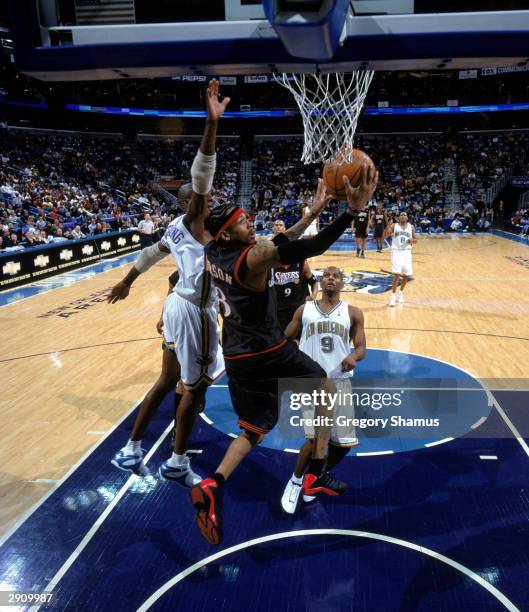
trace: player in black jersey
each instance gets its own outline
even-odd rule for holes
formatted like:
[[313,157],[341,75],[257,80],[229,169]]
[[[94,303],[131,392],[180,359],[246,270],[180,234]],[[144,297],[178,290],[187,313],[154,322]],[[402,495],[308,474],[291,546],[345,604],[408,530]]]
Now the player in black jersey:
[[374,235],[376,242],[377,248],[377,252],[381,253],[383,248],[384,242],[384,233],[388,223],[386,211],[383,209],[382,205],[377,205],[376,209],[373,214],[371,220],[370,224],[374,230]]
[[[303,261],[275,268],[273,272],[273,278],[276,289],[278,314],[279,323],[282,330],[286,329],[298,307],[307,301],[316,299],[318,292],[318,283],[311,270],[307,261]],[[273,225],[272,230],[275,236],[286,231],[285,225],[282,220],[276,220]],[[310,285],[310,295],[308,290]]]
[[[231,400],[243,431],[230,445],[215,473],[191,489],[191,500],[197,511],[196,524],[204,538],[212,544],[219,544],[222,538],[222,488],[224,483],[252,448],[275,426],[278,416],[278,380],[284,376],[316,379],[327,385],[326,372],[293,343],[286,340],[277,318],[276,293],[272,283],[272,269],[297,262],[324,252],[339,238],[352,221],[352,211],[363,209],[375,190],[377,175],[371,166],[364,165],[360,187],[353,188],[344,178],[348,201],[348,210],[315,237],[298,240],[300,230],[322,211],[328,199],[323,181],[319,180],[311,215],[306,216],[292,228],[270,240],[256,241],[255,231],[244,210],[235,206],[225,205],[214,208],[204,225],[215,239],[207,245],[206,252],[218,297],[220,311],[223,319],[222,340]],[[324,458],[331,431],[320,431],[313,447],[312,457],[306,475],[310,487],[303,488],[306,495],[321,493],[336,495],[344,492],[346,486],[324,471]]]
[[357,212],[351,226],[355,236],[356,248],[356,256],[359,257],[365,258],[365,250],[368,225],[368,211],[361,210]]

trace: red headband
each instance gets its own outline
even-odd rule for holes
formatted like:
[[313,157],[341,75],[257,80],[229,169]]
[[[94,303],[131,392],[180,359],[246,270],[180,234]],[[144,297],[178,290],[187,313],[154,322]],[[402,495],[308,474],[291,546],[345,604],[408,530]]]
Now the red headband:
[[216,242],[219,238],[221,233],[234,223],[233,222],[241,215],[245,213],[244,209],[240,208],[236,208],[230,215],[226,221],[221,227],[215,235],[214,239]]

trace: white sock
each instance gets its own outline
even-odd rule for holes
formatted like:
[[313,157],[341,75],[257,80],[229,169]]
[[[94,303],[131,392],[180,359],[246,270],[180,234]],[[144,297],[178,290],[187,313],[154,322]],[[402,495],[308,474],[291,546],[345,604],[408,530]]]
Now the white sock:
[[126,451],[135,454],[141,452],[141,440],[137,441],[135,441],[129,440],[125,448]]
[[183,454],[177,454],[173,452],[172,455],[168,461],[168,464],[172,467],[179,467],[183,464],[186,457],[185,453]]
[[301,485],[303,480],[303,478],[301,477],[297,477],[294,472],[291,478],[291,481],[296,484]]

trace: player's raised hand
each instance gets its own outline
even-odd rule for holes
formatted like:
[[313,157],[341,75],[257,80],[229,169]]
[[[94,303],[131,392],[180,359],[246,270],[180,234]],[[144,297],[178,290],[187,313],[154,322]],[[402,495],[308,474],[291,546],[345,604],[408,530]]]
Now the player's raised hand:
[[115,285],[107,296],[107,303],[113,304],[120,300],[125,299],[129,294],[130,290],[130,286],[121,281]]
[[322,212],[329,201],[333,199],[333,195],[327,195],[326,190],[326,186],[324,180],[320,178],[318,180],[318,184],[316,192],[312,203],[309,207],[313,216],[318,216]]
[[356,364],[356,359],[355,355],[352,353],[342,360],[341,364],[342,368],[342,372],[349,372],[353,370],[355,368]]
[[209,83],[206,93],[206,99],[208,114],[208,118],[213,121],[217,121],[221,118],[227,107],[230,101],[230,97],[225,97],[221,102],[219,99],[219,81],[213,78]]
[[378,177],[378,173],[372,164],[364,162],[362,166],[359,185],[357,187],[353,187],[350,182],[348,177],[344,174],[343,178],[349,210],[350,212],[362,210],[371,198],[376,188]]

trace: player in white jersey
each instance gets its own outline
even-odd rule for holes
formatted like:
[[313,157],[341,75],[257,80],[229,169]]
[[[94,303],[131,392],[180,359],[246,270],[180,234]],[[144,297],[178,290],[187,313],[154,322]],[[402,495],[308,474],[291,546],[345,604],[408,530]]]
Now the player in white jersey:
[[[388,306],[394,307],[397,302],[403,305],[404,301],[403,292],[408,280],[413,277],[412,256],[412,245],[417,242],[414,226],[408,222],[408,216],[406,212],[401,212],[399,216],[399,223],[389,223],[385,236],[392,235],[392,270],[393,276],[392,291]],[[399,278],[400,280],[400,289],[399,286]]]
[[142,401],[129,442],[114,457],[111,463],[123,470],[141,472],[143,456],[141,440],[147,426],[165,395],[174,389],[180,377],[185,389],[177,411],[173,455],[160,466],[160,475],[189,487],[201,481],[201,477],[192,471],[186,452],[189,437],[208,385],[224,372],[224,362],[218,339],[219,335],[216,306],[209,273],[206,269],[205,246],[212,238],[204,228],[204,220],[210,209],[209,194],[212,184],[216,162],[215,149],[217,125],[229,102],[229,97],[219,102],[217,81],[213,79],[209,84],[206,94],[208,113],[204,135],[191,169],[192,182],[179,189],[179,202],[186,212],[170,223],[161,241],[142,250],[134,265],[123,280],[114,286],[108,297],[110,304],[126,298],[135,279],[157,262],[171,254],[180,274],[178,282],[164,303],[163,322],[163,358],[161,375]]
[[314,219],[304,232],[302,237],[311,237],[317,235],[319,231],[319,221],[318,217],[313,216],[311,208],[307,205],[303,206],[302,217],[310,216]]
[[[286,338],[295,338],[302,326],[300,349],[313,359],[326,371],[327,375],[335,384],[338,398],[352,397],[351,376],[356,364],[366,356],[366,343],[363,314],[361,310],[340,300],[340,293],[343,287],[343,274],[339,268],[331,266],[325,269],[321,281],[322,299],[309,302],[299,307],[286,330]],[[345,457],[351,447],[358,444],[354,428],[349,425],[336,425],[337,417],[354,418],[354,407],[350,401],[338,401],[332,414],[334,420],[327,458],[327,469],[334,467]],[[302,489],[307,488],[303,475],[309,463],[315,432],[305,428],[307,440],[299,452],[294,472],[286,486],[280,503],[285,512],[291,514],[295,512]],[[313,496],[303,495],[305,501],[312,501]],[[351,342],[355,348],[351,353]]]

